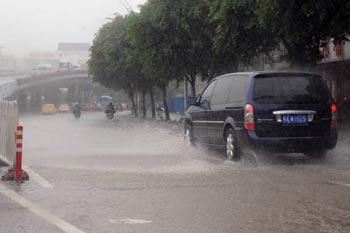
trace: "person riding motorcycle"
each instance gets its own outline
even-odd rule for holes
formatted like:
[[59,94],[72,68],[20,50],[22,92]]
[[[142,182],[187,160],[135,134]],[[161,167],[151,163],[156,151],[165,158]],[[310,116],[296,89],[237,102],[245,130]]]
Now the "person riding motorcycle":
[[79,103],[77,103],[79,102],[75,103],[72,109],[72,111],[75,117],[78,118],[80,117],[81,113],[81,107]]
[[114,115],[116,112],[115,108],[112,102],[110,102],[107,106],[105,111],[105,115],[106,114],[108,119],[112,119],[114,116]]

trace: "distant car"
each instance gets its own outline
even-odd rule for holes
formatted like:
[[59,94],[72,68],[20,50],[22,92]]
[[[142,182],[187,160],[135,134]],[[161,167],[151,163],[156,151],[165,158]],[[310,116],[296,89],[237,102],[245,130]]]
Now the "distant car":
[[56,107],[52,104],[45,104],[43,105],[41,110],[42,114],[55,114],[57,111]]
[[67,104],[61,104],[58,109],[59,112],[63,113],[64,112],[68,112],[70,109],[69,105]]
[[210,82],[198,99],[189,109],[186,113],[185,130],[187,138],[191,144],[197,142],[225,149],[228,159],[238,160],[240,151],[248,147],[252,149],[264,147],[264,148],[277,150],[281,152],[300,152],[311,156],[320,157],[324,156],[327,150],[333,149],[337,142],[337,109],[332,99],[331,94],[325,82],[320,75],[312,73],[282,72],[253,72],[249,73],[236,73],[224,75],[214,79]]

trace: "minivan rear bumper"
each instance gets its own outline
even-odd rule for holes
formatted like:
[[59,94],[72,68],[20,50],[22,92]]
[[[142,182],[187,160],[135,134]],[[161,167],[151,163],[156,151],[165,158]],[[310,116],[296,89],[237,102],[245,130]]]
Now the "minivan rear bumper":
[[326,137],[258,137],[255,132],[248,132],[243,129],[237,129],[236,132],[238,142],[242,149],[246,147],[256,149],[262,148],[269,149],[282,152],[304,152],[308,150],[317,149],[332,149],[336,146],[337,140],[337,130],[331,130],[330,136]]

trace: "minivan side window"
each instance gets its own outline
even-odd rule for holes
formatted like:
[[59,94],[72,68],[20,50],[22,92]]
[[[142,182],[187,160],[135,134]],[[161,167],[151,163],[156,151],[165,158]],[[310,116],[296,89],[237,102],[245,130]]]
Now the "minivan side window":
[[230,92],[231,87],[232,77],[222,77],[217,80],[217,84],[215,87],[212,98],[211,103],[211,104],[215,105],[216,104],[222,104],[227,102],[228,96]]
[[200,98],[200,102],[204,101],[202,100],[207,100],[209,101],[212,94],[214,88],[216,84],[216,80],[215,80],[211,82],[202,93]]
[[249,80],[248,76],[244,75],[238,76],[239,75],[231,76],[231,81],[230,90],[231,88],[228,98],[228,102],[231,103],[240,103],[246,101],[247,93],[248,88]]

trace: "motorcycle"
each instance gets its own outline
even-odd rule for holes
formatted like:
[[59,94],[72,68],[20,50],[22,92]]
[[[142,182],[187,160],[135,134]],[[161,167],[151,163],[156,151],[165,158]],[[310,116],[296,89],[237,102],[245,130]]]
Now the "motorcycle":
[[115,110],[111,109],[106,109],[105,111],[106,117],[109,121],[110,120],[114,119]]
[[112,120],[114,117],[114,113],[111,111],[107,112],[106,113],[106,117],[108,120]]
[[79,105],[75,105],[72,110],[73,114],[76,119],[79,119],[81,116],[81,107]]
[[81,116],[81,111],[80,110],[77,110],[73,111],[73,114],[76,119],[79,119]]

